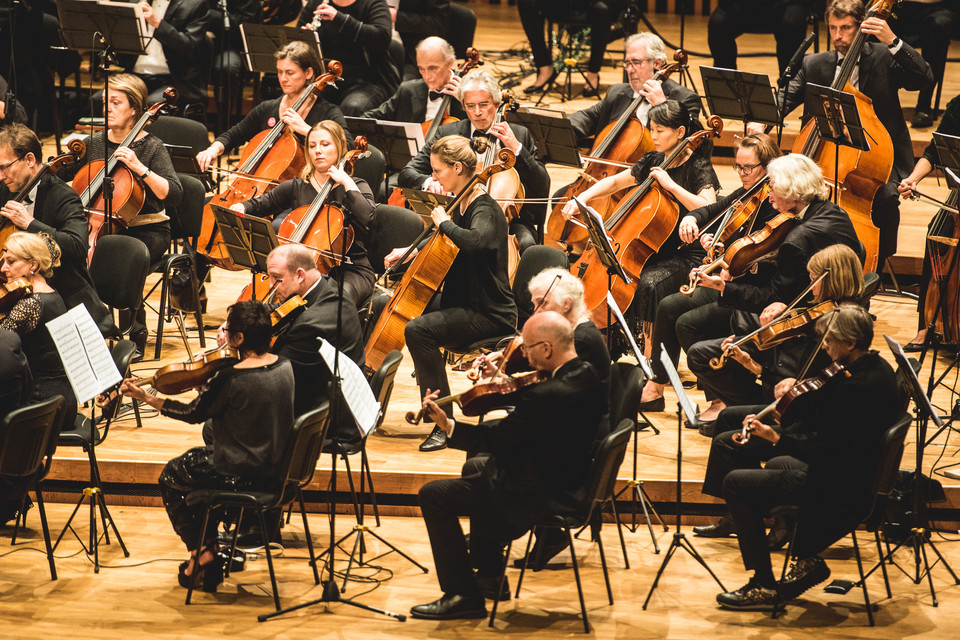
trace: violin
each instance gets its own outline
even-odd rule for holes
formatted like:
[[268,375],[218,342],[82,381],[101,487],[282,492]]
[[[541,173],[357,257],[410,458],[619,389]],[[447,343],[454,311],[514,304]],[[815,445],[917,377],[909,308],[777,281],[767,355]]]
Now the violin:
[[[114,223],[124,228],[139,214],[145,201],[146,187],[140,177],[135,175],[122,163],[117,160],[114,152],[105,160],[90,160],[74,177],[72,184],[88,214],[89,242],[88,266],[100,237],[107,233]],[[177,102],[177,92],[172,86],[164,90],[163,99],[147,109],[116,148],[128,147],[134,143],[143,129],[160,115],[172,111]],[[113,192],[110,205],[111,216],[109,220],[105,219],[106,204],[104,194],[104,184],[108,175],[113,179]],[[104,146],[108,143],[108,131],[104,130]]]
[[[497,381],[477,384],[464,392],[436,399],[435,403],[441,406],[454,403],[459,406],[463,415],[473,417],[483,415],[491,411],[508,408],[514,405],[514,399],[512,395],[525,388],[549,379],[547,372],[535,371],[503,381]],[[422,408],[417,412],[408,411],[404,417],[408,423],[417,425],[426,414],[426,409]]]
[[[548,218],[545,230],[545,243],[554,245],[568,252],[580,252],[588,238],[588,233],[574,223],[565,219],[561,212],[564,203],[572,197],[578,196],[593,184],[614,173],[611,167],[630,166],[654,148],[649,132],[636,116],[637,110],[647,98],[639,94],[624,111],[617,120],[607,125],[597,136],[585,165],[576,181],[568,187],[562,199],[553,209]],[[653,76],[654,80],[667,79],[671,73],[687,67],[687,54],[678,48],[674,55],[675,62],[657,71]],[[609,197],[592,201],[591,206],[600,213],[604,220],[613,212],[621,197],[615,194]]]
[[31,283],[25,278],[18,278],[8,282],[0,283],[0,319],[4,318],[19,300],[33,293],[33,288]]
[[[56,157],[41,165],[37,173],[13,196],[12,201],[22,203],[46,173],[57,174],[64,165],[78,162],[80,158],[84,156],[86,148],[85,143],[79,139],[73,139],[67,145],[69,151]],[[7,218],[0,215],[0,247],[4,247],[9,236],[16,232],[18,228]]]
[[148,383],[156,390],[166,395],[175,395],[204,385],[220,370],[237,363],[240,359],[240,352],[232,346],[226,345],[199,354],[194,358],[181,363],[171,363],[160,368],[151,376],[137,379],[134,383],[138,386]]
[[[435,118],[422,123],[423,132],[425,141],[431,141],[436,135],[437,131],[442,124],[446,124],[458,121],[457,119],[449,116],[449,108],[451,99],[450,95],[444,94]],[[455,73],[457,77],[462,78],[472,69],[483,64],[478,50],[473,47],[468,47],[465,53],[465,57],[464,61]]]
[[[240,270],[230,257],[228,250],[223,244],[210,203],[227,208],[234,204],[247,201],[268,191],[276,184],[295,177],[303,167],[304,157],[295,133],[288,128],[281,118],[274,126],[257,134],[246,146],[241,156],[236,178],[210,200],[204,209],[201,230],[197,242],[198,252],[206,257],[211,263],[229,270]],[[291,108],[298,111],[313,94],[319,95],[325,87],[339,79],[342,68],[340,61],[332,60],[327,63],[328,73],[321,75],[316,82],[306,87]]]
[[764,177],[734,201],[721,213],[708,223],[706,227],[711,226],[715,220],[721,220],[720,226],[714,235],[713,241],[707,249],[707,254],[703,260],[703,264],[708,265],[718,259],[725,250],[725,244],[743,227],[750,221],[751,224],[746,234],[752,233],[752,222],[756,217],[759,208],[769,195],[770,189],[768,176]]
[[[512,374],[530,369],[529,363],[520,348],[523,343],[522,336],[518,335],[511,339],[503,349],[496,353],[488,354],[490,359],[497,362],[497,368],[490,379],[496,379],[501,373]],[[481,379],[482,371],[478,359],[467,373],[467,378],[475,382]]]
[[[327,275],[342,259],[352,245],[355,235],[353,226],[345,222],[345,214],[340,206],[325,203],[336,183],[329,178],[318,192],[311,204],[294,209],[282,222],[278,235],[288,241],[305,245],[319,250],[316,259],[318,270]],[[363,136],[356,136],[355,141],[355,149],[347,152],[337,167],[352,175],[354,162],[367,154],[367,139]]]

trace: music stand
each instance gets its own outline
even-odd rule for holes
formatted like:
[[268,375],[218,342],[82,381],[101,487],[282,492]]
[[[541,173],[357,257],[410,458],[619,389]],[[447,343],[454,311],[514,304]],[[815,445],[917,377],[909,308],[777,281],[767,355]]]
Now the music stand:
[[667,372],[668,378],[678,397],[677,420],[677,447],[676,510],[676,529],[673,538],[642,607],[645,610],[670,560],[678,549],[684,549],[703,567],[718,584],[723,592],[727,591],[718,577],[714,573],[704,559],[696,550],[681,531],[682,507],[681,485],[682,455],[681,433],[683,432],[682,423],[684,413],[692,424],[696,419],[696,408],[685,392],[682,383],[665,346],[661,344],[661,362]]
[[419,152],[425,145],[421,124],[377,120],[372,118],[363,118],[346,116],[345,121],[351,134],[365,136],[369,144],[377,147],[384,154],[386,166],[394,172],[398,172],[406,166]]
[[314,30],[274,25],[268,25],[252,23],[244,23],[239,26],[244,48],[243,55],[249,71],[267,74],[276,73],[276,60],[274,56],[276,51],[290,42],[301,41],[315,48],[323,65],[323,69],[317,75],[327,73],[318,33]]
[[564,112],[550,109],[530,107],[522,107],[514,111],[507,111],[506,122],[520,124],[527,128],[533,137],[537,148],[543,161],[580,168],[582,164],[578,143],[578,135]]
[[704,93],[711,112],[723,118],[742,121],[744,125],[744,133],[748,122],[756,122],[778,126],[782,121],[774,90],[767,75],[713,67],[701,67],[700,71]]
[[280,244],[278,238],[270,220],[248,215],[211,203],[216,222],[221,234],[222,242],[226,247],[231,258],[236,265],[251,270],[251,283],[253,299],[262,299],[256,288],[258,274],[265,274],[267,270],[267,255]]
[[201,170],[193,147],[182,145],[173,145],[164,143],[164,145],[170,156],[175,172],[190,175],[201,181],[208,188],[213,186],[208,173]]
[[426,220],[428,225],[432,225],[431,212],[438,206],[446,208],[454,199],[452,196],[424,191],[411,188],[401,188],[406,204],[416,213]]

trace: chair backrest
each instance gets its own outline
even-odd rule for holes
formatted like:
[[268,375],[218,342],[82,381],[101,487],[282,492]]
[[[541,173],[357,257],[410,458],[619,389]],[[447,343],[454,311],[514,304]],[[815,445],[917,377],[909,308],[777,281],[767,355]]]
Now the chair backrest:
[[636,425],[638,412],[637,408],[641,400],[643,386],[645,381],[643,372],[638,365],[625,362],[616,362],[611,365],[610,382],[610,397],[609,401],[610,423],[616,425],[626,419]]
[[522,326],[525,321],[534,312],[528,287],[529,283],[534,276],[547,268],[558,267],[566,270],[569,269],[569,260],[564,252],[556,248],[540,245],[535,245],[526,249],[520,258],[512,287],[513,292],[519,312],[518,327]]
[[904,413],[896,423],[885,431],[882,437],[877,453],[871,492],[874,498],[871,512],[865,519],[867,529],[872,531],[881,525],[885,517],[887,495],[894,489],[904,448],[904,442],[913,417],[908,413]]
[[[130,366],[137,349],[135,343],[129,340],[121,339],[115,343],[111,351],[111,354],[118,371],[124,379],[130,377]],[[117,416],[122,403],[123,397],[118,394],[116,398],[109,404],[103,408],[103,415],[107,420],[107,429],[110,421],[114,420]],[[85,417],[78,413],[78,420]]]
[[192,175],[177,173],[183,188],[183,194],[180,202],[175,207],[168,207],[166,211],[171,219],[171,236],[173,240],[181,239],[194,238],[200,235],[205,195],[205,189],[203,183]]
[[371,264],[377,273],[382,274],[384,270],[383,258],[395,248],[409,246],[424,229],[423,220],[415,213],[407,209],[390,205],[379,204],[377,208],[376,219],[368,234],[367,250]]
[[204,124],[192,119],[181,117],[164,115],[157,118],[158,119],[146,128],[151,133],[161,139],[166,144],[192,147],[193,155],[205,149],[210,145],[208,131]]
[[280,477],[284,478],[283,487],[307,485],[314,474],[329,424],[329,402],[324,402],[317,408],[307,412],[296,419],[289,435],[277,468],[282,473]]
[[603,438],[597,446],[588,481],[586,495],[589,501],[590,512],[597,506],[605,503],[612,497],[618,472],[623,462],[628,444],[634,428],[634,424],[630,419],[625,419],[620,422],[615,430]]
[[141,303],[145,281],[150,268],[150,258],[148,249],[143,242],[135,238],[119,235],[109,235],[100,239],[93,254],[89,270],[90,275],[99,296],[104,303],[115,309],[137,309]]
[[21,476],[29,476],[35,474],[42,468],[46,471],[49,467],[45,462],[50,462],[57,445],[57,437],[64,414],[64,400],[62,396],[56,395],[41,402],[16,409],[7,415],[0,426],[0,475]]
[[369,381],[372,392],[381,406],[380,417],[375,428],[379,428],[385,416],[394,385],[396,375],[403,357],[402,352],[397,350],[393,350],[386,355],[380,367],[374,372]]

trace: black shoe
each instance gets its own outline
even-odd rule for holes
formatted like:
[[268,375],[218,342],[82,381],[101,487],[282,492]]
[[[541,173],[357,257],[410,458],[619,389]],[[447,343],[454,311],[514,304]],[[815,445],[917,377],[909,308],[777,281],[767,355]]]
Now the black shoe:
[[784,579],[778,583],[778,589],[786,598],[793,598],[797,597],[812,587],[826,580],[831,574],[830,569],[820,557],[815,556],[806,559],[796,560],[792,565]]
[[933,125],[934,121],[932,114],[926,111],[916,110],[911,121],[911,126],[914,128],[928,128]]
[[694,535],[707,538],[723,538],[737,535],[736,528],[732,517],[728,516],[724,516],[718,520],[715,524],[703,526],[693,526]]
[[767,536],[767,543],[768,549],[772,551],[781,549],[788,542],[793,529],[793,523],[781,517],[777,517],[770,529]]
[[245,567],[245,563],[246,553],[241,549],[236,549],[232,558],[228,556],[229,549],[222,549],[218,554],[218,558],[223,564],[226,570],[228,563],[229,565],[229,573],[242,572]]
[[637,406],[638,411],[661,412],[665,410],[665,398],[662,396],[656,399],[645,402],[639,402]]
[[420,444],[419,449],[420,451],[425,452],[436,451],[445,449],[447,446],[447,435],[439,426],[435,426],[430,435]]
[[923,343],[908,342],[908,343],[902,346],[903,351],[907,353],[912,353],[921,352],[923,349]]
[[415,618],[436,620],[459,619],[477,619],[486,617],[487,613],[484,599],[482,595],[467,596],[456,594],[445,595],[439,599],[429,603],[414,606],[410,610],[411,616]]
[[600,93],[599,85],[593,86],[588,83],[586,83],[581,95],[585,98],[599,97]]
[[[530,561],[527,567],[536,572],[545,569],[550,561],[569,546],[569,541],[565,536],[554,541],[544,542],[539,538],[530,552]],[[524,558],[519,558],[514,560],[514,567],[519,569],[523,567],[524,562]]]
[[684,423],[685,428],[692,429],[696,429],[703,435],[711,437],[713,436],[715,428],[716,419],[712,420],[703,420],[698,417],[693,421],[685,420]]
[[[200,588],[203,591],[209,593],[215,593],[219,584],[223,583],[225,562],[218,553],[211,562],[205,565],[201,565],[199,569],[200,575],[198,576],[194,573],[190,575],[185,575],[185,569],[191,564],[190,560],[182,562],[179,566],[178,577],[178,582],[181,587],[186,588],[190,588],[193,580],[198,577],[198,582],[193,585],[194,589]],[[198,571],[195,566],[194,572]]]
[[749,582],[738,590],[717,595],[717,601],[721,608],[746,611],[761,611],[772,610],[780,599],[777,590],[763,587],[752,577]]
[[476,576],[476,581],[484,598],[489,600],[508,601],[511,599],[511,591],[509,585],[508,578],[504,578],[503,588],[498,591],[500,577],[496,576],[486,577]]
[[540,93],[546,90],[546,87],[558,77],[559,73],[555,68],[552,74],[544,84],[538,85],[534,84],[527,87],[523,89],[523,93],[527,95],[531,95],[536,93]]

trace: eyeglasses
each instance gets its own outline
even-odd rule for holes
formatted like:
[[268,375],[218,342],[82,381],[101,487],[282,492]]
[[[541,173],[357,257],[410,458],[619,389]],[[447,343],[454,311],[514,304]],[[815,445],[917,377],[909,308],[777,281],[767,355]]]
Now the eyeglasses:
[[0,165],[0,173],[6,174],[9,169],[18,162],[23,159],[23,155],[15,160],[5,165]]
[[622,67],[625,69],[637,68],[641,67],[645,63],[651,62],[649,59],[643,59],[639,60],[626,60],[622,63]]
[[464,103],[463,105],[464,109],[468,111],[478,110],[484,110],[490,107],[492,103],[488,101],[478,103]]
[[734,164],[734,168],[738,173],[743,174],[748,174],[752,173],[755,169],[761,165],[759,164],[747,165]]
[[523,344],[520,346],[521,352],[525,354],[534,348],[542,344],[552,344],[548,341],[540,341],[529,345]]

